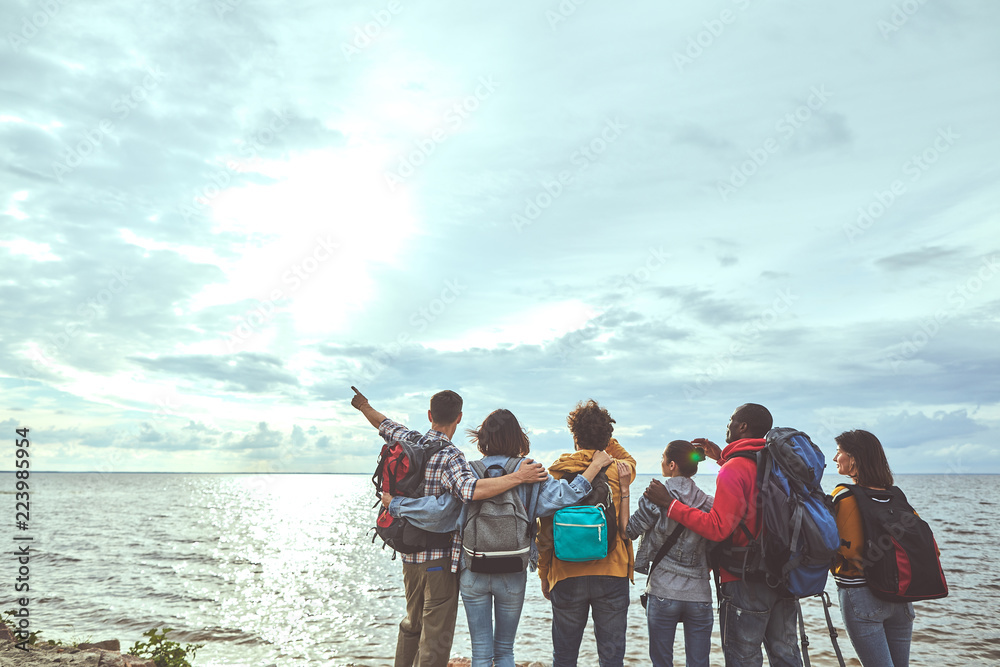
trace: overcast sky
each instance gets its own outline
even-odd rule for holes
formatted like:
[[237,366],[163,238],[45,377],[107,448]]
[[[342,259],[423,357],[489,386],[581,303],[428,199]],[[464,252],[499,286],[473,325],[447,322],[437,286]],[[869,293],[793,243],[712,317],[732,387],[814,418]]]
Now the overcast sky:
[[533,454],[546,463],[572,446],[564,418],[577,401],[593,397],[612,411],[620,441],[650,474],[669,439],[708,437],[722,444],[728,415],[742,402],[762,402],[780,425],[802,428],[832,457],[836,433],[865,427],[882,439],[896,472],[1000,472],[1000,89],[1000,5],[984,1],[710,2],[389,2],[283,3],[249,0],[126,2],[3,2],[0,59],[0,307],[0,425],[31,428],[36,470],[362,472],[372,470],[380,439],[348,402],[356,384],[383,413],[423,430],[429,396],[448,387],[465,396],[464,426],[477,426],[493,408],[509,407],[530,431]]

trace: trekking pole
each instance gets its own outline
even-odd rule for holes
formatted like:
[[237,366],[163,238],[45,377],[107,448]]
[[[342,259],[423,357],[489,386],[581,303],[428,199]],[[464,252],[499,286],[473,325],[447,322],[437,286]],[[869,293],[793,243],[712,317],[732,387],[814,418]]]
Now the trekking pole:
[[811,667],[808,652],[809,641],[804,628],[804,619],[799,598],[796,598],[796,603],[801,641],[801,650],[804,667]]
[[846,667],[844,659],[837,640],[838,633],[834,627],[829,609],[832,605],[829,595],[824,591],[819,594],[824,605],[824,610],[829,631],[832,642],[840,667]]

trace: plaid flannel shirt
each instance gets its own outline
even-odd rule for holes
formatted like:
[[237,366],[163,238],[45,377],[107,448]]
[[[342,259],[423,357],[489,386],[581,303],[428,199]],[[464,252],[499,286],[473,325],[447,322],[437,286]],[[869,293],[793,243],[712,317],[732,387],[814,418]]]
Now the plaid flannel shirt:
[[[438,496],[447,492],[465,503],[471,502],[477,477],[460,449],[452,444],[431,457],[425,471],[424,496]],[[442,440],[450,443],[450,439],[443,433],[432,429],[425,434],[412,430],[387,418],[379,425],[379,434],[388,443],[395,441],[404,441],[416,445],[427,444]],[[456,531],[452,536],[451,549],[435,549],[409,554],[402,554],[403,563],[415,564],[446,557],[451,558],[451,571],[457,572],[461,554],[461,542]]]

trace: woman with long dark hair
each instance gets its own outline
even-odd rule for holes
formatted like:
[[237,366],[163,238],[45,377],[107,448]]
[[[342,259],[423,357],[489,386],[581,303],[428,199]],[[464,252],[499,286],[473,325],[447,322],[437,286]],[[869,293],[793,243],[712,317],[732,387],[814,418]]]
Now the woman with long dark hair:
[[[839,484],[833,491],[834,511],[841,539],[841,545],[831,572],[837,584],[841,610],[848,635],[864,667],[907,667],[914,616],[913,603],[887,601],[876,596],[869,587],[865,573],[866,560],[864,523],[857,499],[848,486]],[[851,478],[855,484],[867,491],[891,491],[894,480],[882,445],[876,436],[865,430],[851,430],[836,437],[837,450],[833,459],[838,473]]]

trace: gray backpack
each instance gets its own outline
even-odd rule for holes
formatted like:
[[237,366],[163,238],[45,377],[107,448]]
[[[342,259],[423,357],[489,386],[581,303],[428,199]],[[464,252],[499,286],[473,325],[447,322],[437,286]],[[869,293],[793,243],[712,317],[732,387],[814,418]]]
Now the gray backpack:
[[[510,573],[524,571],[528,565],[532,539],[532,523],[529,519],[516,486],[494,497],[470,503],[463,529],[462,541],[466,565],[472,572],[489,573]],[[469,462],[480,479],[487,478],[489,469],[502,469],[505,475],[516,471],[523,458],[509,458],[505,466],[493,465],[488,468],[480,461]]]

